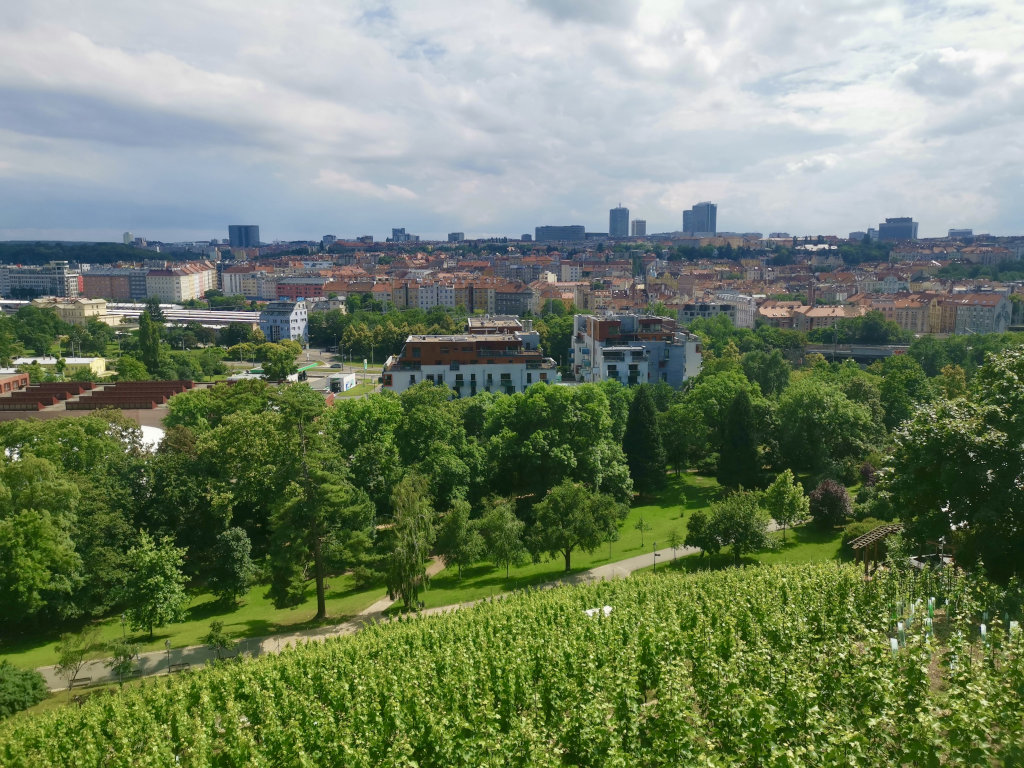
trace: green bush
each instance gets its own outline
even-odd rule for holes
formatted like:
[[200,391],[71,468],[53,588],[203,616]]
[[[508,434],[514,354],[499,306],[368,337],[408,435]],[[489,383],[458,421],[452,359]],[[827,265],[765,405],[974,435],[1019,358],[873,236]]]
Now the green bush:
[[19,669],[6,660],[1,660],[0,665],[0,718],[4,718],[35,705],[47,697],[48,693],[43,677],[37,671]]

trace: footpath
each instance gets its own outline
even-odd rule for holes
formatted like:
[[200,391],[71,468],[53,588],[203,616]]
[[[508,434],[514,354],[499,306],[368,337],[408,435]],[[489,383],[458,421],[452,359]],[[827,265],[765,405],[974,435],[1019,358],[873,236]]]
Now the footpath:
[[[366,624],[386,622],[392,618],[386,614],[394,601],[386,597],[375,602],[353,618],[341,623],[298,632],[242,639],[237,641],[233,655],[258,656],[281,651],[296,644],[355,633]],[[677,547],[644,554],[577,573],[538,586],[545,588],[570,584],[580,584],[626,577],[637,570],[657,564],[666,564],[674,558],[699,553],[696,547]],[[205,645],[141,653],[137,658],[131,678],[171,674],[202,666],[217,659],[216,653]],[[86,662],[76,679],[75,688],[117,682],[117,676],[107,667],[108,659],[97,659]],[[67,679],[56,674],[53,666],[37,668],[51,691],[67,690]],[[479,600],[420,610],[420,616],[437,615],[472,606]],[[428,565],[427,574],[433,576],[445,569],[443,563],[435,559]],[[505,592],[488,599],[496,599],[513,593]]]

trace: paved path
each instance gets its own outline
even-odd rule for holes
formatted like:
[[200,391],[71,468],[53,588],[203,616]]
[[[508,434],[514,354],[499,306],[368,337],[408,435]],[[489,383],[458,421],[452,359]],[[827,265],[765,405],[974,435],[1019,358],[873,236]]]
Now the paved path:
[[[368,607],[355,617],[337,625],[315,628],[298,632],[238,640],[238,653],[254,656],[279,652],[293,644],[355,633],[366,623],[387,621],[390,617],[386,613],[394,601],[385,596]],[[167,674],[169,665],[175,672],[202,665],[217,658],[216,654],[204,645],[151,652],[139,654],[134,677],[144,677]],[[655,562],[655,552],[650,552],[574,574],[542,585],[549,587],[570,584],[574,585],[627,577],[636,570],[652,566]],[[86,663],[78,677],[84,684],[92,685],[117,681],[117,677],[106,667],[106,660],[100,659]],[[670,547],[656,552],[658,564],[667,564],[675,557],[683,557],[701,551],[694,547],[678,547],[674,552]],[[67,690],[67,680],[56,675],[52,666],[38,668],[51,691]],[[435,615],[450,612],[477,604],[478,600],[426,609],[420,615]],[[443,570],[444,564],[436,558],[428,567],[428,574],[432,576]],[[511,592],[503,592],[493,597],[497,598],[507,596]]]

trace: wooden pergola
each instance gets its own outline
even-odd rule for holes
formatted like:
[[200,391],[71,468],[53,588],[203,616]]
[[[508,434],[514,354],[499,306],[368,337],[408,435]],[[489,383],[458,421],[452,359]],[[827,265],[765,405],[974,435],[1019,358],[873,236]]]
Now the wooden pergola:
[[892,534],[903,530],[903,523],[891,523],[874,529],[850,542],[850,547],[855,555],[855,561],[863,557],[865,578],[869,578],[869,557],[876,565],[879,561],[878,552],[878,544]]

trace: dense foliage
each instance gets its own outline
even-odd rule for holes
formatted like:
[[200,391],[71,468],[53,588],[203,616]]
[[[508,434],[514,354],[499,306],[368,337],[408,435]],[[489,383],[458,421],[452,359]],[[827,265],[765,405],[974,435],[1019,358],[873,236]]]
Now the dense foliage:
[[[823,565],[739,570],[690,576],[650,576],[583,587],[521,593],[451,615],[372,626],[359,633],[245,663],[226,664],[171,680],[163,678],[118,695],[29,720],[15,721],[0,737],[0,762],[8,766],[201,766],[276,765],[562,766],[651,765],[781,766],[1016,765],[1024,758],[1024,657],[1000,618],[989,622],[983,643],[977,633],[983,610],[1000,617],[1006,605],[995,592],[965,579],[907,578],[897,571],[865,583],[856,568]],[[934,595],[939,609],[931,619],[925,602]]]
[[0,721],[10,715],[28,708],[45,699],[48,693],[44,680],[40,674],[33,670],[26,670],[15,667],[7,660],[0,660]]

